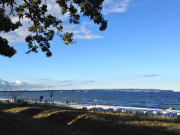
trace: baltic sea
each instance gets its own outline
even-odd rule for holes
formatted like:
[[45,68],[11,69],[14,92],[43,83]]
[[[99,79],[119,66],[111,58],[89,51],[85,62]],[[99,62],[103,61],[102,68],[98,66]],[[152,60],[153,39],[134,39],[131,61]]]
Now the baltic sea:
[[[70,104],[91,105],[92,103],[96,103],[96,105],[120,106],[129,107],[133,107],[152,108],[167,109],[170,107],[175,110],[180,110],[180,92],[126,92],[111,90],[59,90],[57,91],[53,91],[53,95],[52,100],[56,102],[64,102],[68,101]],[[51,101],[50,92],[51,91],[25,91],[17,98],[19,99],[23,99],[27,101],[35,102],[39,101],[40,96],[43,96],[44,100],[49,101]],[[11,97],[11,93],[9,92],[2,92],[1,90],[0,95],[0,99],[10,99]]]

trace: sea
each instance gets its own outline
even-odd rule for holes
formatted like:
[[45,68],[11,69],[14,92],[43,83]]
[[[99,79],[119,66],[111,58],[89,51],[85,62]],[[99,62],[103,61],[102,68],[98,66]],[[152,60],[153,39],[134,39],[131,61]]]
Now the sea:
[[[116,106],[133,107],[148,108],[167,109],[171,107],[174,110],[180,110],[180,92],[130,92],[111,90],[57,90],[53,91],[24,91],[20,96],[19,94],[18,99],[22,99],[31,102],[37,102],[40,100],[40,96],[45,101],[49,102],[51,101],[64,103],[68,101],[69,104],[80,105],[90,105],[94,104],[99,105]],[[9,91],[0,91],[0,99],[12,99],[12,93]],[[13,95],[18,95],[19,91],[15,92],[13,92]]]

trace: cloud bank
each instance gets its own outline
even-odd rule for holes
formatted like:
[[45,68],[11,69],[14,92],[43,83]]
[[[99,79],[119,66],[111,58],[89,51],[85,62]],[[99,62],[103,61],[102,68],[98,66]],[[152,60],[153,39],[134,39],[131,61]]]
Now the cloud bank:
[[158,77],[160,75],[154,74],[148,74],[146,75],[142,76],[144,77]]
[[35,90],[40,89],[46,89],[50,88],[51,89],[55,87],[51,85],[47,85],[36,83],[32,83],[24,82],[19,80],[13,81],[7,81],[0,79],[0,90],[5,90],[10,89],[14,90],[23,89]]
[[95,83],[95,80],[68,80],[54,81],[50,79],[40,79],[41,83],[31,83],[18,80],[14,81],[8,81],[0,79],[0,90],[10,90],[8,89],[15,90],[44,90],[61,89],[67,88],[72,87],[70,86],[77,87],[82,86]]
[[91,84],[95,82],[95,80],[78,80],[80,81],[76,80],[77,81],[73,80],[63,80],[65,81],[61,81],[57,82],[57,85],[61,87],[62,86],[66,86],[64,87],[68,86],[66,87],[71,86],[77,86]]

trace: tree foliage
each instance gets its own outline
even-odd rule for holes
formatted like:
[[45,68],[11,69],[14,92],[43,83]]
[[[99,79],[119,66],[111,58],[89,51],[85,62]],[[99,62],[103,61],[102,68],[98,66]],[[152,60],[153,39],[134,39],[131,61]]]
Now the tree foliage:
[[[55,34],[59,35],[59,36],[65,43],[65,45],[72,44],[74,43],[73,37],[73,33],[63,33],[63,22],[56,17],[48,13],[46,0],[0,0],[0,33],[2,32],[6,33],[18,29],[22,25],[21,21],[25,18],[29,19],[32,25],[28,29],[31,34],[26,37],[25,40],[27,42],[29,49],[27,53],[33,52],[37,53],[39,48],[47,54],[45,55],[49,57],[53,54],[50,50],[50,45],[49,41],[53,40]],[[96,24],[100,25],[99,30],[102,31],[106,29],[107,25],[107,20],[105,20],[101,12],[102,8],[102,4],[104,0],[54,0],[59,5],[60,13],[63,15],[68,13],[69,17],[69,23],[76,24],[80,24],[80,15],[88,17]],[[11,57],[16,53],[16,50],[8,44],[8,40],[0,36],[0,55]],[[18,16],[19,21],[13,23],[9,15]],[[8,15],[6,12],[7,7],[10,8],[10,12]],[[17,1],[21,3],[22,4],[17,4]],[[77,10],[80,9],[80,12]]]

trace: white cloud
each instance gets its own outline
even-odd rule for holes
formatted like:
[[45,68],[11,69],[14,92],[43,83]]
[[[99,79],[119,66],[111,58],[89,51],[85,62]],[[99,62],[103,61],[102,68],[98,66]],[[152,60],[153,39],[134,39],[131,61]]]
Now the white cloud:
[[11,85],[16,86],[22,86],[23,84],[23,82],[18,80],[17,81],[13,81],[12,80]]
[[105,0],[105,2],[103,4],[103,10],[102,10],[104,14],[113,13],[119,13],[126,12],[128,7],[129,7],[130,1],[132,0]]
[[81,23],[83,24],[79,26],[75,25],[66,25],[64,26],[64,30],[62,31],[67,32],[72,32],[74,33],[74,37],[77,39],[87,39],[92,40],[90,39],[104,38],[103,36],[95,35],[92,33],[92,31],[87,28],[89,26],[94,24],[84,21],[86,22]]
[[66,15],[61,15],[61,10],[59,6],[55,1],[56,0],[48,0],[47,3],[48,14],[50,14],[57,17],[59,19],[63,20],[63,21],[67,20],[68,16],[68,13],[64,14]]
[[103,3],[103,5],[106,5],[113,4],[113,0],[105,0]]
[[79,29],[72,32],[75,34],[80,34],[78,33],[85,34],[90,34],[92,32],[86,28],[86,25],[91,25],[93,23],[83,22]]
[[1,33],[0,36],[5,37],[3,38],[9,39],[7,40],[11,43],[10,44],[20,43],[25,42],[25,37],[29,35],[31,33],[28,31],[28,27],[22,26],[24,27],[19,27],[21,28],[17,29],[14,31],[7,33]]
[[76,35],[73,37],[80,39],[89,39],[90,40],[91,39],[104,38],[103,36],[91,35]]

